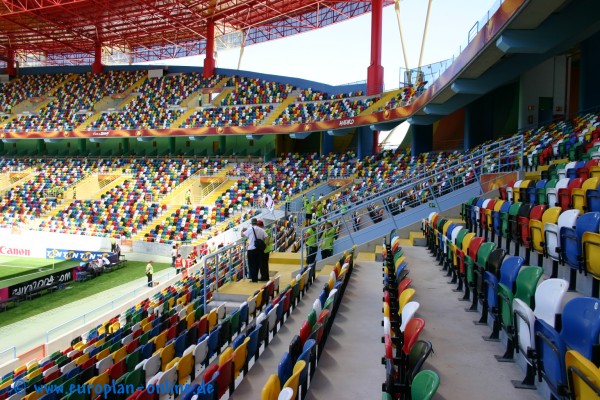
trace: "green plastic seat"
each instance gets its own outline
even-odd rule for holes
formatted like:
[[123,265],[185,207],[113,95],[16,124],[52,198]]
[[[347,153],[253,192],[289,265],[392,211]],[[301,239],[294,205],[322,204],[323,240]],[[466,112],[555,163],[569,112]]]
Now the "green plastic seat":
[[496,244],[492,242],[484,242],[480,247],[477,253],[476,264],[473,271],[471,271],[471,277],[466,277],[469,279],[469,283],[477,286],[478,288],[477,282],[481,280],[486,269],[487,263],[490,255],[492,251],[496,249]]
[[307,320],[311,328],[312,329],[315,325],[317,321],[317,317],[316,312],[314,309],[311,309],[310,314],[309,312]]
[[229,315],[230,319],[231,325],[230,329],[232,334],[237,334],[240,330],[240,314],[239,310]]
[[141,361],[140,358],[140,353],[139,348],[129,354],[125,357],[125,361],[126,367],[128,372],[132,372],[135,368],[137,364]]
[[559,181],[556,179],[549,179],[544,188],[537,188],[536,191],[536,195],[537,203],[540,204],[547,204],[547,202],[546,189],[553,188],[555,188],[556,184]]
[[133,385],[134,389],[140,387],[144,385],[145,376],[144,369],[142,368],[138,368],[136,369],[135,369],[127,375],[124,381],[125,386],[126,385]]
[[195,315],[195,320],[198,321],[201,319],[204,314],[204,309],[203,305],[199,305],[194,311]]
[[531,266],[529,267],[521,268],[516,280],[516,289],[513,295],[512,288],[507,287],[503,284],[498,284],[498,297],[500,305],[501,319],[503,326],[507,329],[513,327],[513,313],[512,306],[514,298],[518,298],[531,307],[538,282],[543,273],[543,268],[538,266]]
[[412,382],[411,387],[411,400],[428,400],[433,398],[439,387],[440,381],[439,375],[433,371],[429,370],[423,370],[416,374]]

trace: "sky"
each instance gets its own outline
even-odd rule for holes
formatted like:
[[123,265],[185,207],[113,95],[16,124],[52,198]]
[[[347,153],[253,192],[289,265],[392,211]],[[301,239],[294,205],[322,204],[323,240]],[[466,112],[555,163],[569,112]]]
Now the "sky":
[[[295,77],[336,85],[366,80],[367,68],[370,62],[370,27],[371,13],[306,33],[264,43],[249,46],[244,49],[241,65],[242,70]],[[451,58],[467,40],[469,31],[500,0],[433,0],[430,14],[428,30],[423,57],[423,66]],[[383,35],[382,64],[384,68],[385,90],[391,90],[399,87],[400,68],[405,66],[394,5],[383,8]],[[415,68],[418,64],[428,3],[428,0],[403,0],[400,4],[400,10],[409,68]],[[240,49],[218,51],[217,68],[237,69]],[[178,65],[203,65],[204,55],[177,59],[163,60],[163,64]]]

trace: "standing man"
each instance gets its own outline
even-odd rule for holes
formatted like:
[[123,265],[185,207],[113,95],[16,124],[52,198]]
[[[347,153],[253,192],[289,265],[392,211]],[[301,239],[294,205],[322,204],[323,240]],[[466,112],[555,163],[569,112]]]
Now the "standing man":
[[305,241],[306,239],[307,261],[308,266],[312,265],[315,261],[318,249],[317,240],[317,233],[314,225],[318,222],[314,219],[310,221],[310,226],[306,232]]
[[335,228],[333,228],[331,222],[327,221],[324,228],[323,233],[321,244],[321,259],[323,260],[333,255],[333,251],[334,239],[336,232]]
[[[252,218],[251,225],[242,235],[247,238],[247,257],[250,276],[252,282],[258,282],[258,275],[262,262],[264,251],[266,248],[265,244],[266,232],[258,226],[258,222],[256,218]],[[259,244],[262,243],[262,246]]]
[[188,188],[186,192],[185,197],[186,205],[191,205],[191,188]]
[[117,241],[116,243],[116,238],[113,236],[112,235],[110,239],[111,247],[111,253],[115,253],[116,247]]
[[154,261],[150,260],[147,265],[145,270],[148,281],[148,287],[152,287],[153,286],[152,282],[153,270],[153,262]]
[[178,250],[177,245],[173,245],[171,252],[172,262],[172,267],[175,267],[175,263],[178,256]]
[[266,233],[265,243],[266,247],[263,254],[262,262],[259,269],[260,275],[259,281],[269,281],[270,278],[269,273],[269,256],[273,249],[273,240],[271,232],[271,229],[264,229],[264,225],[263,220],[258,220],[258,226],[263,229]]

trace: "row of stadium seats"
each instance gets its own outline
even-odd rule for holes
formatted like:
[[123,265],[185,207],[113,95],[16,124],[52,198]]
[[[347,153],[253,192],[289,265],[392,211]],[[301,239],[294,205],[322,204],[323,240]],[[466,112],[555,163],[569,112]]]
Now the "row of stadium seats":
[[269,82],[259,79],[234,76],[225,85],[234,89],[221,101],[221,106],[240,105],[281,103],[287,97],[289,93],[295,89],[292,85]]
[[273,123],[273,125],[284,125],[306,123],[338,119],[351,118],[357,116],[372,105],[374,103],[379,100],[379,97],[369,97],[364,99],[344,99],[337,101],[330,101],[310,103],[298,103],[290,104],[283,112]]
[[407,261],[400,246],[398,232],[394,229],[385,240],[383,252],[383,280],[384,284],[383,293],[383,330],[384,356],[381,361],[385,366],[386,374],[385,381],[382,385],[382,399],[400,398],[405,399],[431,399],[438,389],[440,382],[439,376],[433,371],[422,369],[424,363],[433,351],[432,342],[418,339],[425,326],[425,321],[421,318],[415,318],[415,314],[420,307],[419,303],[412,300],[416,293],[414,289],[409,287],[413,280],[408,277]]
[[326,342],[353,268],[353,251],[344,254],[331,273],[327,283],[323,288],[319,296],[315,301],[306,319],[303,323],[297,335],[292,338],[289,345],[289,351],[282,354],[278,367],[277,373],[271,374],[263,387],[261,396],[261,400],[294,399],[304,399],[315,372]]

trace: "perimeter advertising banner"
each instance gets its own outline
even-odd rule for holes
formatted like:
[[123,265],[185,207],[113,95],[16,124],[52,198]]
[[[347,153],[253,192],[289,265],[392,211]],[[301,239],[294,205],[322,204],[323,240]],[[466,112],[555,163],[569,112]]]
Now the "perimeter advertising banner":
[[74,279],[74,273],[75,267],[70,269],[60,271],[24,282],[10,286],[7,288],[0,289],[0,300],[12,297],[21,297],[40,288],[53,285],[57,283],[66,283]]
[[105,252],[85,251],[48,248],[46,250],[46,259],[63,260],[81,261],[86,262],[96,260],[101,258],[104,256],[108,257],[111,253]]
[[37,231],[33,231],[9,228],[0,229],[0,255],[40,258],[54,258],[58,260],[64,258],[48,257],[48,250],[70,248],[62,251],[72,251],[82,253],[90,252],[102,254],[101,249],[110,247],[110,242],[108,238],[95,237],[91,236],[75,235]]

